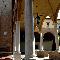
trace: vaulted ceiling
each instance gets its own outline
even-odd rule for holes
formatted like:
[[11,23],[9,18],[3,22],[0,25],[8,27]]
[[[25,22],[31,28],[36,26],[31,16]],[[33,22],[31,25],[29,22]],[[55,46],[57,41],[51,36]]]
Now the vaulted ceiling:
[[[60,0],[32,0],[33,4],[33,9],[32,7],[33,11],[34,19],[37,15],[37,12],[39,16],[43,16],[41,18],[43,19],[44,18],[48,15],[52,18],[56,19],[58,11],[60,7]],[[18,0],[18,17],[20,21],[21,27],[22,30],[24,27],[24,0]],[[43,20],[42,19],[42,21],[43,21]]]
[[50,15],[50,16],[56,12],[56,11],[60,6],[59,7],[60,3],[60,0],[34,0],[33,3],[34,1],[33,5],[34,3],[34,13],[38,12],[40,15]]

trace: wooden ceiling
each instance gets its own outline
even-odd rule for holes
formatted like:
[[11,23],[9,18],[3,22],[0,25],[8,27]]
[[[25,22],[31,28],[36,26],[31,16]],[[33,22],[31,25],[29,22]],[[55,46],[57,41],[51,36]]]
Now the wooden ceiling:
[[[32,7],[33,11],[34,19],[37,15],[38,12],[39,17],[41,14],[42,18],[41,16],[43,22],[43,18],[44,18],[49,15],[50,17],[56,19],[58,11],[60,7],[60,0],[32,0],[33,4],[33,9]],[[20,21],[21,29],[24,29],[24,0],[18,0],[18,18]],[[35,25],[36,25],[36,24],[35,23]]]

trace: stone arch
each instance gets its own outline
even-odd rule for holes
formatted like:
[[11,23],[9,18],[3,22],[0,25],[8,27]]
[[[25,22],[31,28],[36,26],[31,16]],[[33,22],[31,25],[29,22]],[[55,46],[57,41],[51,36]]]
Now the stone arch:
[[54,34],[50,32],[46,32],[43,36],[43,42],[44,50],[49,50],[47,51],[56,50],[56,44],[54,49],[53,47],[54,42],[55,44],[55,35]]
[[55,36],[52,34],[54,33],[48,32],[46,33],[45,33],[43,37],[44,39],[42,40],[46,41],[50,41],[55,40]]
[[53,28],[48,29],[46,28],[42,28],[41,33],[42,31],[43,37],[45,33],[49,32],[53,34],[55,37],[55,29]]

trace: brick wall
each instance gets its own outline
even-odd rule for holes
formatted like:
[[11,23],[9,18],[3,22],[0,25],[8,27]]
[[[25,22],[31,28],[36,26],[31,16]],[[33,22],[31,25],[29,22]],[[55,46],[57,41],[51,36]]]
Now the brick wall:
[[6,48],[4,47],[9,47],[11,52],[12,48],[12,0],[0,0],[1,5],[0,6],[0,49],[2,47]]
[[0,45],[1,47],[4,46],[6,47],[7,46],[11,48],[12,42],[12,24],[11,17],[9,16],[1,16],[0,23],[0,42],[1,40]]

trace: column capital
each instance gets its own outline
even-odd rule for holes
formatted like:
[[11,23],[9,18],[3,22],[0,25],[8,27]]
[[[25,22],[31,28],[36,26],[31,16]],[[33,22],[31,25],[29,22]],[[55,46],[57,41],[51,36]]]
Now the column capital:
[[17,23],[20,23],[20,21],[15,21],[15,25]]

